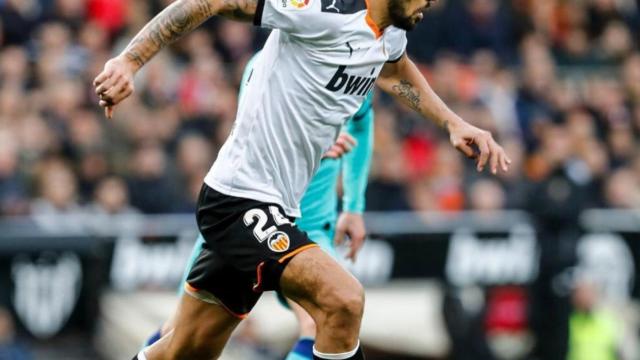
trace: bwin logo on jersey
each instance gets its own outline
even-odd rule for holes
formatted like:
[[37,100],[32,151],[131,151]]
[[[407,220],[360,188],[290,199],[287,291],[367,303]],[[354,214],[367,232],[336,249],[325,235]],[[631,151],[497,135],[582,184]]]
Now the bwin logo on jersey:
[[[351,75],[345,72],[348,66],[340,65],[338,69],[325,88],[331,91],[335,92],[343,90],[345,94],[363,96],[368,93],[373,86],[376,80],[376,77],[366,77],[354,75]],[[376,71],[373,68],[371,75]]]

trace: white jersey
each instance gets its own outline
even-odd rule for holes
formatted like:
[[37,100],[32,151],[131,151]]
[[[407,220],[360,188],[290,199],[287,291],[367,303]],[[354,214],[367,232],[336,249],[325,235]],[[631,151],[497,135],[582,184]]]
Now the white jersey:
[[317,169],[323,154],[335,141],[344,122],[358,110],[385,63],[399,60],[405,52],[406,36],[403,30],[391,26],[381,32],[369,16],[364,0],[260,0],[256,13],[255,24],[274,29],[254,64],[253,71],[245,85],[245,92],[240,102],[234,127],[205,179],[206,184],[223,194],[281,205],[289,216],[300,217],[299,203],[311,178]]

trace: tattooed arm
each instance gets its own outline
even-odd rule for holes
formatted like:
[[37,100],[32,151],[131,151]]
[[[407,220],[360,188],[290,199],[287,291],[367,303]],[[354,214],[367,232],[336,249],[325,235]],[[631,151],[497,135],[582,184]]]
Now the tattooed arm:
[[100,96],[100,106],[105,107],[107,116],[112,117],[113,107],[133,93],[133,78],[136,72],[163,48],[196,28],[212,16],[218,15],[237,20],[249,21],[253,19],[257,6],[257,0],[178,0],[171,4],[148,23],[134,38],[121,54],[107,62],[103,71],[94,80],[96,94]]
[[[477,158],[477,170],[482,171],[489,162],[491,171],[496,174],[499,166],[503,171],[507,171],[510,161],[501,146],[496,143],[489,132],[471,125],[457,115],[442,101],[429,85],[414,63],[405,54],[399,61],[385,64],[377,82],[378,86],[427,119],[431,120],[449,132],[451,143],[460,151],[470,158]],[[474,149],[474,144],[479,151],[478,155]]]

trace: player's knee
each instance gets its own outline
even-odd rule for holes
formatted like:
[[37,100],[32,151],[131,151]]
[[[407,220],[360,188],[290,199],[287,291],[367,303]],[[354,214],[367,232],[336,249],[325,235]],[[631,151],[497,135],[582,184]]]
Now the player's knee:
[[361,284],[356,281],[353,286],[349,288],[349,289],[344,296],[343,305],[343,309],[350,317],[359,319],[362,317],[364,308],[364,290]]
[[362,286],[358,281],[354,281],[351,283],[333,290],[327,298],[324,309],[327,314],[333,315],[337,315],[339,319],[349,322],[360,320],[362,316],[364,307],[364,291]]

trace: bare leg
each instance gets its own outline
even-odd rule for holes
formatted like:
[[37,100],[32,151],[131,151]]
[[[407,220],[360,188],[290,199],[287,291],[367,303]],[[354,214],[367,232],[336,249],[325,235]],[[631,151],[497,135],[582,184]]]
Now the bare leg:
[[299,305],[291,300],[287,299],[287,303],[288,303],[292,311],[296,317],[299,327],[300,337],[311,338],[315,338],[316,334],[316,326],[315,322],[311,316]]
[[231,334],[241,320],[227,312],[222,306],[208,303],[197,299],[185,293],[181,299],[179,306],[173,320],[173,327],[160,340],[144,352],[148,360],[210,359],[217,359],[221,353]]
[[284,295],[299,304],[314,320],[317,325],[315,347],[318,351],[328,353],[339,353],[351,351],[357,346],[364,303],[364,295],[363,288],[355,278],[344,270],[336,261],[319,248],[312,248],[297,255],[289,262],[282,275],[280,282]]

